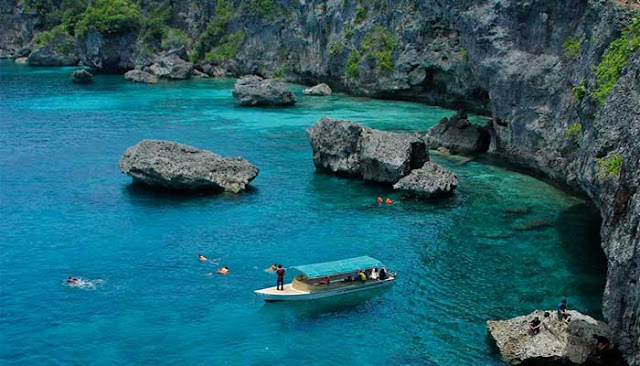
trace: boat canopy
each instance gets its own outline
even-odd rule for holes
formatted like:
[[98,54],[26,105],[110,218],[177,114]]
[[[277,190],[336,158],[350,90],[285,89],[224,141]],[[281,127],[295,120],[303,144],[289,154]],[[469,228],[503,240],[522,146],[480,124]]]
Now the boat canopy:
[[329,262],[295,266],[292,267],[305,275],[311,279],[329,275],[340,274],[351,272],[361,269],[363,270],[375,267],[381,267],[384,265],[378,260],[368,256],[361,256],[352,258]]

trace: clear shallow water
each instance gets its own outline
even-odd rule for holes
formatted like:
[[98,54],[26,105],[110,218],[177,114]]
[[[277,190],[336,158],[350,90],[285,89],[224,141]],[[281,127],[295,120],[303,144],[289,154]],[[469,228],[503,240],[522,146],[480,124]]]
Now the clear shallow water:
[[[304,129],[324,115],[355,120],[379,129],[421,131],[454,112],[415,104],[333,96],[329,98],[301,97],[296,107],[285,109],[255,109],[236,107],[230,95],[233,80],[214,80],[144,85],[125,83],[120,77],[99,75],[92,86],[71,85],[68,69],[20,67],[5,61],[0,66],[0,361],[3,365],[117,365],[140,364],[169,365],[255,365],[278,361],[291,364],[500,365],[486,338],[485,320],[525,314],[536,308],[553,308],[560,298],[568,297],[570,305],[599,318],[605,268],[598,245],[598,216],[581,201],[535,179],[476,161],[460,166],[452,160],[433,158],[458,173],[460,185],[455,197],[433,205],[399,200],[394,206],[373,205],[378,195],[400,198],[387,188],[315,173]],[[262,169],[250,192],[244,194],[190,197],[141,190],[117,170],[117,162],[126,148],[144,138],[176,140],[227,155],[243,155]],[[262,270],[275,261],[290,265],[345,258],[364,254],[375,256],[400,273],[394,288],[373,294],[310,304],[264,304],[254,298],[253,289],[274,285],[275,278]],[[229,276],[206,276],[217,267],[196,260],[199,252],[231,268]],[[551,220],[551,225],[534,231],[515,230],[535,218]],[[69,275],[92,281],[82,289],[63,285]],[[529,214],[507,214],[512,208],[529,208]]]

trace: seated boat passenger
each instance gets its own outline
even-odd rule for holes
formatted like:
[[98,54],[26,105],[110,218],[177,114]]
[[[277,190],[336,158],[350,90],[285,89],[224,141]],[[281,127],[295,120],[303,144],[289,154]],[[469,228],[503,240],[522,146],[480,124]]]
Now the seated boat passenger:
[[325,276],[325,278],[319,281],[319,284],[322,285],[330,285],[330,278],[329,276]]
[[371,272],[369,278],[373,280],[377,280],[378,278],[378,269],[375,267],[371,269]]
[[352,276],[348,276],[342,280],[344,281],[342,282],[350,282],[354,281],[354,277]]
[[385,280],[390,277],[389,276],[387,273],[386,269],[383,266],[380,270],[379,277],[380,280]]
[[359,280],[363,282],[367,280],[367,277],[365,273],[361,270],[359,270],[358,275]]

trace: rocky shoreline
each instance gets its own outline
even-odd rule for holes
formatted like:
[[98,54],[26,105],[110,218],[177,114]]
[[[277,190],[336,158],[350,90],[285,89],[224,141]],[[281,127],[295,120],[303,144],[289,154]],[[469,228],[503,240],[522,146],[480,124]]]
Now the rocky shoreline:
[[[334,90],[380,98],[409,100],[492,115],[488,150],[587,194],[599,208],[603,219],[602,246],[609,265],[602,311],[630,365],[640,365],[640,159],[640,53],[636,47],[627,50],[622,64],[608,63],[607,52],[618,52],[637,37],[638,28],[632,20],[637,14],[637,8],[622,2],[587,0],[518,2],[489,0],[448,3],[432,0],[360,3],[330,2],[324,6],[312,1],[294,5],[274,1],[274,11],[262,14],[235,8],[231,14],[220,6],[188,0],[175,1],[166,27],[187,34],[195,63],[174,51],[172,39],[150,37],[148,45],[140,23],[110,33],[90,28],[70,40],[69,35],[52,33],[35,41],[34,35],[52,31],[45,26],[47,12],[25,8],[22,2],[2,0],[0,8],[0,52],[32,65],[81,63],[101,72],[125,72],[134,69],[172,79],[190,78],[196,70],[212,76],[237,76],[255,74],[310,85],[325,82]],[[485,150],[485,137],[479,138],[483,143],[473,145],[475,150]],[[613,80],[605,79],[611,70],[618,72]],[[155,80],[145,74],[139,80]],[[198,46],[210,47],[198,53]]]

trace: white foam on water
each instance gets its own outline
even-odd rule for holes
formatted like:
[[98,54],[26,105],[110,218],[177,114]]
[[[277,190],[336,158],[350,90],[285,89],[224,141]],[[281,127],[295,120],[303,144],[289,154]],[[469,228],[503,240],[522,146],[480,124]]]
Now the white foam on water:
[[70,283],[64,280],[63,284],[69,287],[76,288],[88,291],[92,291],[97,290],[103,287],[106,281],[101,279],[90,280],[81,278],[77,278],[77,282],[74,283]]

